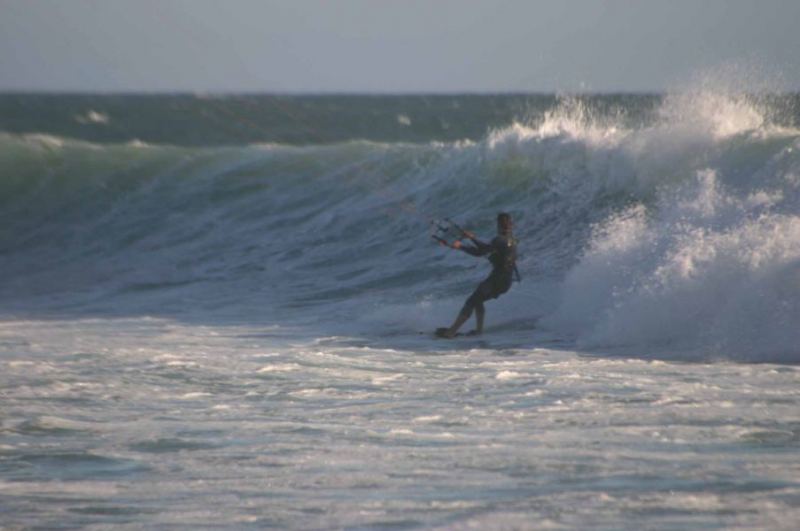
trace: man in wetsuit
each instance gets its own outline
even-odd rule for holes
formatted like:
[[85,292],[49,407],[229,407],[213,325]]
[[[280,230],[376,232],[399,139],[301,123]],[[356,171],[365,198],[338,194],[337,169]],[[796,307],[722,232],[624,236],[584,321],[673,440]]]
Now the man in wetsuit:
[[476,328],[470,335],[482,334],[485,314],[484,302],[498,297],[507,291],[511,286],[516,269],[516,251],[517,243],[512,234],[512,223],[511,216],[507,213],[500,213],[497,217],[497,229],[498,235],[488,244],[477,240],[473,234],[464,230],[464,236],[471,240],[474,246],[464,245],[457,241],[451,245],[452,248],[459,249],[474,256],[482,256],[487,255],[492,265],[492,270],[489,276],[481,282],[472,294],[466,301],[453,324],[448,328],[440,328],[436,330],[436,335],[441,337],[450,338],[454,337],[462,325],[467,321],[474,311],[476,316]]

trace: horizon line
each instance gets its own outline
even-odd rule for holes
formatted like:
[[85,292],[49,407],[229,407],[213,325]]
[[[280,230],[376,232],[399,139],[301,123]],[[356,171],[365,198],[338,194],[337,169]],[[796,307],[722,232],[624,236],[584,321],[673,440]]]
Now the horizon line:
[[[207,90],[87,90],[67,89],[63,90],[43,89],[0,89],[0,96],[97,96],[102,97],[125,96],[151,97],[166,96],[188,96],[201,98],[270,96],[277,97],[490,97],[495,96],[518,97],[581,97],[604,96],[663,96],[673,93],[681,93],[687,91],[663,90],[604,90],[592,91],[586,90],[568,91],[564,90],[554,91],[524,91],[520,90],[486,91],[374,91],[293,91]],[[787,96],[800,95],[800,88],[788,90],[762,91],[741,91],[742,94]]]
[[263,96],[300,97],[345,97],[354,96],[358,97],[451,96],[543,96],[624,95],[662,95],[669,92],[662,90],[613,90],[593,91],[581,90],[577,91],[509,90],[486,91],[478,90],[441,91],[437,90],[425,91],[348,91],[344,90],[294,91],[218,90],[124,90],[32,89],[8,89],[0,88],[0,95],[83,95],[106,96],[206,96],[210,97],[225,96]]

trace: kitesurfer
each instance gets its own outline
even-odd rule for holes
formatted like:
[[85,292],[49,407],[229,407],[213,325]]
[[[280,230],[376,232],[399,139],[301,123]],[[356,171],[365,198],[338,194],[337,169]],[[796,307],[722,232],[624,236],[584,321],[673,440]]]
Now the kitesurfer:
[[512,232],[513,225],[510,214],[504,212],[497,215],[497,236],[489,243],[485,243],[477,239],[475,235],[456,226],[460,231],[463,237],[471,241],[473,245],[463,244],[459,239],[451,244],[440,238],[436,240],[450,247],[467,253],[474,256],[487,256],[492,265],[492,270],[488,277],[480,283],[464,304],[452,325],[448,328],[439,328],[435,331],[438,337],[453,338],[460,328],[470,317],[474,311],[476,318],[476,328],[469,335],[480,335],[483,331],[485,312],[484,302],[491,299],[495,299],[509,290],[516,274],[517,242],[513,237]]

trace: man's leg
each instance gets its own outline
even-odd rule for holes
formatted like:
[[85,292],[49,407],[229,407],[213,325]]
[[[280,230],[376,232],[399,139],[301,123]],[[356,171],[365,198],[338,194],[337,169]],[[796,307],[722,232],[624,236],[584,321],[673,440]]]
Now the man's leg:
[[476,325],[475,334],[478,335],[482,334],[484,323],[485,311],[485,307],[482,301],[476,305],[475,309],[476,321]]
[[483,330],[485,311],[484,302],[491,297],[491,288],[486,282],[482,282],[476,289],[467,300],[461,310],[454,323],[443,335],[446,337],[451,338],[455,336],[461,326],[467,321],[475,310],[476,315],[476,329],[470,334],[481,334]]
[[470,317],[477,306],[482,306],[478,292],[480,288],[478,288],[466,301],[452,325],[443,334],[444,337],[450,338],[454,337],[460,328]]
[[440,335],[444,337],[451,338],[455,336],[462,325],[467,321],[474,311],[476,312],[476,328],[475,333],[479,334],[482,333],[484,320],[485,310],[483,303],[487,300],[495,297],[492,282],[488,279],[480,283],[475,290],[466,301],[459,314],[451,327],[445,330]]
[[457,317],[453,324],[447,330],[443,335],[448,338],[455,337],[459,329],[469,318],[472,312],[466,313],[462,310]]

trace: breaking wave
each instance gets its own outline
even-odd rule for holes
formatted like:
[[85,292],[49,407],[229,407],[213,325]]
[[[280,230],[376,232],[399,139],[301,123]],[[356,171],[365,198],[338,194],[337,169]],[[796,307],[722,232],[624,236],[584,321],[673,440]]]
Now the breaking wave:
[[550,108],[473,140],[406,143],[366,140],[299,146],[271,143],[221,147],[182,147],[138,142],[98,144],[53,135],[5,133],[0,136],[1,270],[5,280],[0,291],[8,311],[225,312],[238,318],[355,321],[394,305],[418,314],[443,301],[450,311],[484,273],[487,266],[435,247],[428,238],[429,219],[448,216],[487,236],[499,209],[513,213],[521,242],[523,282],[489,311],[495,315],[511,312],[505,319],[526,323],[538,318],[537,329],[552,331],[584,348],[676,358],[800,362],[800,217],[800,134],[773,99],[705,89],[662,97],[655,105],[634,99],[563,98]]

